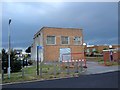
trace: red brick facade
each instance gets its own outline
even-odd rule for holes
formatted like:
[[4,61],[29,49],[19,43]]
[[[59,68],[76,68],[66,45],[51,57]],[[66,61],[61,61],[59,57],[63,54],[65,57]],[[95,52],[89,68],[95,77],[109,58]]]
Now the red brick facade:
[[[69,48],[71,49],[71,53],[82,53],[80,52],[84,53],[83,40],[83,35],[82,31],[83,31],[82,29],[74,28],[56,28],[48,27],[44,27],[34,35],[34,40],[38,35],[42,35],[42,42],[41,46],[42,44],[44,48],[43,51],[43,60],[46,61],[58,61],[60,57],[60,49],[63,48]],[[47,36],[55,36],[55,44],[51,45],[48,45],[46,42],[47,40]],[[61,36],[65,36],[69,37],[69,44],[65,45],[61,44]],[[75,37],[80,37],[82,38],[81,42],[83,43],[76,45],[75,46],[74,39]],[[82,57],[80,58],[84,57],[84,54],[80,54],[82,55],[73,56],[75,57],[72,57],[76,59]]]

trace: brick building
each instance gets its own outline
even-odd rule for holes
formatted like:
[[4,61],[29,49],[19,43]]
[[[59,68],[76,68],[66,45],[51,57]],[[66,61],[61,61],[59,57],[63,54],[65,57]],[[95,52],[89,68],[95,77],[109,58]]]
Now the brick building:
[[[39,52],[39,57],[40,55],[42,62],[43,60],[46,61],[57,61],[62,60],[61,57],[62,59],[61,55],[63,54],[70,53],[84,53],[83,40],[83,36],[82,29],[74,28],[60,28],[48,27],[44,27],[40,29],[34,36],[33,41],[34,41],[31,48],[31,59],[33,60],[37,60],[37,47],[38,45],[42,46],[42,50],[41,48]],[[70,55],[69,59],[72,59],[70,58],[78,59],[84,57],[84,54],[79,54],[81,55],[75,55],[71,57]]]
[[110,52],[112,51],[113,52],[112,57],[113,55],[113,60],[116,61],[120,61],[120,45],[112,45],[110,46],[112,47],[107,50],[103,50],[103,57],[105,61],[110,60],[110,54],[111,56]]
[[107,45],[89,45],[91,46],[86,46],[85,50],[86,50],[87,53],[97,52],[101,54],[102,54],[103,50],[109,49],[109,46]]
[[120,49],[120,45],[112,45],[112,48],[115,49]]
[[115,61],[120,61],[120,47],[119,49],[115,49],[103,50],[103,58],[105,61],[109,60],[110,62],[110,51],[114,52],[112,54],[114,62]]
[[105,50],[105,51],[110,49],[110,46],[111,46],[111,49],[119,49],[120,47],[120,45],[90,45],[88,46],[86,46],[85,49],[86,54],[89,55],[93,52],[96,52],[100,54],[103,54],[103,50]]

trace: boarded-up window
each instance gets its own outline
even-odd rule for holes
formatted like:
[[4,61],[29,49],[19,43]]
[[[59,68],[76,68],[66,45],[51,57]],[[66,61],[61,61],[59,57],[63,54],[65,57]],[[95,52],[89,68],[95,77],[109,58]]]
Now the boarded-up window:
[[69,37],[67,36],[61,36],[61,44],[69,44]]
[[55,36],[47,36],[47,44],[55,44]]
[[82,37],[74,37],[74,44],[77,45],[82,45]]

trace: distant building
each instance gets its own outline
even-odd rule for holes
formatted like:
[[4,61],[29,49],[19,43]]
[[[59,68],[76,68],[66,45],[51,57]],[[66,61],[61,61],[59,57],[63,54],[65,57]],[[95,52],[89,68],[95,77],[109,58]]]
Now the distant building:
[[103,51],[103,58],[105,61],[109,60],[110,62],[111,58],[110,56],[111,54],[111,50],[112,52],[113,61],[117,61],[120,62],[120,48],[110,48],[112,49],[104,50]]
[[115,49],[120,49],[120,45],[112,45],[112,48]]
[[95,52],[102,53],[103,50],[108,49],[109,49],[109,46],[107,45],[91,45],[86,47],[86,52],[91,53],[91,52]]
[[[103,50],[109,50],[111,48],[112,49],[119,49],[120,47],[120,45],[89,45],[87,46],[86,46],[85,50],[87,54],[91,54],[93,52],[101,54],[103,54]],[[110,47],[110,46],[111,46],[112,47]]]
[[[76,28],[60,28],[48,27],[44,27],[42,28],[34,35],[33,42],[31,49],[31,59],[33,60],[37,60],[37,46],[42,46],[42,48],[39,53],[39,57],[41,57],[41,60],[48,61],[57,61],[62,60],[62,56],[61,56],[62,54],[71,53],[84,53],[83,40],[83,36],[82,29]],[[69,59],[74,58],[84,57],[84,55],[82,54],[80,55],[69,57]]]

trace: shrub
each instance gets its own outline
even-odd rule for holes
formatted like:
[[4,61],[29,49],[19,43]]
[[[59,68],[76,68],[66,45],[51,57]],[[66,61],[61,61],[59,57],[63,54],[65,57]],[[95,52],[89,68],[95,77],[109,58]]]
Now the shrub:
[[21,65],[22,67],[20,60],[16,60],[16,62],[15,60],[11,67],[11,72],[17,72],[21,70],[22,69]]
[[28,63],[29,65],[33,65],[33,61],[31,60],[29,60]]
[[[10,62],[11,72],[16,72],[20,71],[22,67],[20,66],[22,66],[20,61],[16,59],[18,58],[14,56],[17,54],[12,50],[11,49]],[[4,71],[4,73],[7,73],[8,65],[8,55],[6,51],[4,50],[6,49],[2,49],[2,68]]]

